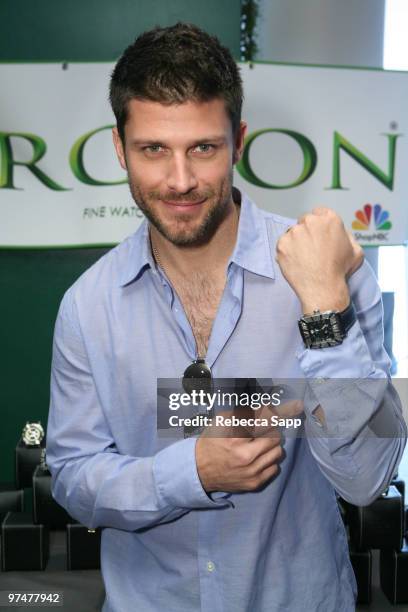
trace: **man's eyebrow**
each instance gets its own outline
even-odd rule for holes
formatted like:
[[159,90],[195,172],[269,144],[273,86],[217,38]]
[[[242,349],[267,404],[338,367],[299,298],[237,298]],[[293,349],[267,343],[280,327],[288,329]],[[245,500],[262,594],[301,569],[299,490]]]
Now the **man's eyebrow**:
[[157,140],[141,139],[132,139],[130,142],[131,145],[137,145],[135,146],[144,145],[149,145],[147,146],[156,145],[163,145],[164,143],[156,139]]
[[[219,136],[212,136],[204,137],[190,142],[188,146],[195,146],[208,143],[221,144],[226,142],[227,138],[224,136],[217,135]],[[132,139],[129,143],[133,146],[139,146],[143,145],[148,146],[158,145],[162,146],[166,146],[166,142],[159,139]]]
[[203,138],[193,141],[193,146],[196,145],[207,143],[223,143],[227,141],[227,139],[225,136],[221,136],[217,135],[219,136],[211,136]]

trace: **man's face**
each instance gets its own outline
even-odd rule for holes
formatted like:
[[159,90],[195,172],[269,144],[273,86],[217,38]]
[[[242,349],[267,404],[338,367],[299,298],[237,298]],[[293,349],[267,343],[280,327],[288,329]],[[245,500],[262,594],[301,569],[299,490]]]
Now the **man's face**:
[[121,142],[116,127],[113,131],[114,143],[122,167],[127,170],[130,188],[133,198],[149,220],[165,238],[177,246],[202,244],[210,239],[225,216],[232,201],[232,167],[241,154],[246,126],[242,122],[237,137],[233,137],[231,123],[223,100],[217,99],[206,102],[189,102],[167,105],[150,101],[133,99],[128,104],[128,120],[125,127],[125,145]]

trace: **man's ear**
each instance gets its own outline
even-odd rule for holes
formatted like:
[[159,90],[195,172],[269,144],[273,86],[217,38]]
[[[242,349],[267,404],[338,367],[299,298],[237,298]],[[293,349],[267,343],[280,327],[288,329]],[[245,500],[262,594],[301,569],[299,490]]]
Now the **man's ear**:
[[124,146],[120,137],[117,127],[116,126],[112,128],[112,133],[113,141],[114,145],[119,162],[121,166],[125,171],[127,170],[126,161],[124,150]]
[[245,137],[247,132],[247,124],[243,121],[241,121],[237,133],[235,137],[233,163],[237,163],[241,158],[243,152],[244,146]]

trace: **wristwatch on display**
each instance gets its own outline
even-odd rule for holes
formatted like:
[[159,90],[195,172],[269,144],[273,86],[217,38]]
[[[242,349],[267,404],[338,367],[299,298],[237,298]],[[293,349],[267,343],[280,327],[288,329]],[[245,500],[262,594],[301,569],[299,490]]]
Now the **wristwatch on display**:
[[351,301],[349,305],[344,311],[330,311],[320,312],[320,310],[314,310],[313,314],[304,314],[298,322],[300,332],[306,348],[323,348],[335,346],[341,344],[352,326],[356,320],[356,313]]
[[23,443],[27,446],[39,446],[44,437],[44,430],[42,426],[40,421],[38,422],[27,422],[23,429],[22,436]]

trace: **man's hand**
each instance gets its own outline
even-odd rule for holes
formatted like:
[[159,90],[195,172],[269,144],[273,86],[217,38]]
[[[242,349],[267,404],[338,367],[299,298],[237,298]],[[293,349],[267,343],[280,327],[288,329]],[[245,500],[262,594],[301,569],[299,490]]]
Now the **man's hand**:
[[239,492],[256,490],[278,473],[278,462],[283,458],[283,451],[280,441],[280,434],[277,430],[277,435],[273,437],[245,438],[222,438],[206,436],[201,436],[198,440],[196,446],[196,460],[198,473],[203,487],[207,493],[215,491]]
[[332,209],[322,207],[313,209],[311,213],[306,214],[301,217],[296,225],[291,227],[278,241],[276,259],[281,269],[282,273],[301,301],[303,313],[312,313],[314,309],[324,310],[343,310],[348,306],[350,299],[346,280],[363,262],[364,254],[362,249],[355,240],[351,233],[347,232],[341,219]]
[[[249,429],[242,427],[234,427],[228,432],[224,426],[220,431],[213,427],[207,428],[196,442],[196,461],[198,473],[203,487],[207,493],[215,491],[237,492],[252,491],[261,487],[279,472],[279,464],[285,457],[281,442],[281,434],[279,428],[274,426]],[[303,403],[297,400],[284,403],[278,411],[269,406],[265,406],[259,410],[255,411],[250,408],[234,413],[241,418],[253,417],[269,419],[273,413],[281,417],[292,417],[303,413]]]

